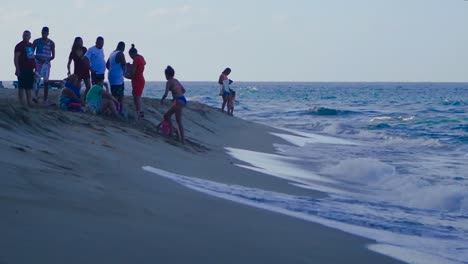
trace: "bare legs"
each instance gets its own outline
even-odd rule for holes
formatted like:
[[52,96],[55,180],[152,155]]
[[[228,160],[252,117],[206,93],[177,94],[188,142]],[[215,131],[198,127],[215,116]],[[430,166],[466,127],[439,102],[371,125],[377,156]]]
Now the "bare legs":
[[107,99],[102,99],[101,105],[101,109],[102,113],[107,114],[114,116],[117,116],[117,111],[113,100]]
[[24,98],[24,90],[26,90],[22,88],[18,88],[18,96],[20,104],[24,106],[25,105]]
[[[32,107],[32,94],[31,89],[28,89],[18,88],[18,96],[19,100],[22,105],[26,105],[27,102],[28,107]],[[26,93],[26,102],[24,100],[24,93]]]
[[143,113],[141,109],[142,109],[141,96],[133,96],[133,98],[135,106],[138,119],[142,118],[143,117]]
[[224,112],[224,110],[228,101],[228,97],[227,95],[223,95],[222,97],[223,101],[221,109],[222,112]]
[[32,89],[26,89],[26,95],[28,107],[29,106],[31,107],[33,105],[32,100]]
[[123,109],[123,102],[124,96],[123,91],[121,95],[120,95],[116,98],[119,103],[119,107],[118,112],[121,113],[122,113]]
[[[84,93],[84,97],[83,101],[87,100],[86,99],[87,94],[89,91],[91,87],[91,83],[90,78],[85,78],[87,79],[83,79],[86,88]],[[81,82],[80,84],[80,90],[81,88]]]
[[46,103],[48,100],[48,81],[44,81],[44,102]]
[[[48,81],[44,81],[44,103],[46,103],[48,98]],[[36,89],[35,90],[35,98],[36,98],[35,100],[39,100],[39,98],[40,84],[38,80],[35,85],[37,85]],[[38,101],[34,101],[36,102]]]
[[170,126],[170,133],[172,136],[172,122],[171,117],[175,112],[176,117],[176,121],[178,125],[180,141],[184,144],[185,144],[184,131],[182,121],[182,110],[184,106],[183,102],[179,100],[175,100],[175,104],[173,104],[164,116],[164,119],[168,121]]

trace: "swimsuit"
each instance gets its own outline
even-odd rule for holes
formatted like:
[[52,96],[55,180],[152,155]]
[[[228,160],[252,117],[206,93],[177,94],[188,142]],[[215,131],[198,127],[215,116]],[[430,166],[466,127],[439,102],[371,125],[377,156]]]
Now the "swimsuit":
[[177,99],[177,100],[181,100],[184,104],[185,107],[187,105],[187,101],[185,97],[186,96],[181,95],[183,96],[179,96]]

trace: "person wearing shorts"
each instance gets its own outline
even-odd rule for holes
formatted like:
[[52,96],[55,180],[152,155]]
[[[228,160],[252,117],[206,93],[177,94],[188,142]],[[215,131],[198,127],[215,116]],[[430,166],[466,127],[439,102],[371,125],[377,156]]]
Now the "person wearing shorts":
[[[108,71],[108,78],[110,85],[111,89],[111,93],[119,102],[121,107],[123,103],[124,93],[124,72],[126,65],[126,61],[124,53],[125,49],[125,42],[119,42],[115,51],[110,55],[108,60],[106,64]],[[122,111],[122,107],[119,108],[120,112]]]
[[106,65],[103,47],[104,45],[104,41],[103,37],[98,37],[96,40],[96,45],[88,49],[88,50],[85,54],[89,61],[89,63],[91,74],[91,79],[92,85],[95,85],[100,79],[104,80],[105,71],[106,69]]
[[35,81],[34,76],[35,65],[34,48],[33,44],[29,42],[31,37],[30,31],[24,31],[22,36],[23,40],[15,46],[14,53],[15,74],[18,79],[18,97],[21,104],[25,105],[24,98],[24,93],[26,93],[27,106],[32,106],[32,96],[31,92],[34,86]]
[[35,101],[37,101],[39,93],[39,83],[41,77],[44,82],[44,103],[47,104],[48,102],[48,85],[51,65],[51,61],[55,58],[55,43],[48,38],[49,32],[49,27],[43,27],[41,33],[42,37],[35,40],[34,39],[33,46],[36,53],[35,57],[36,61],[36,73],[37,77],[35,97]]

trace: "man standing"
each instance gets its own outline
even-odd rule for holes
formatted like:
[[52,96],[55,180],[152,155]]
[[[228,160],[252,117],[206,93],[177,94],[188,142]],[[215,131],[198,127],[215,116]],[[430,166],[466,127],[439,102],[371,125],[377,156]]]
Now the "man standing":
[[34,74],[35,64],[34,49],[33,44],[29,42],[31,37],[30,31],[24,31],[22,36],[23,40],[15,46],[14,54],[15,74],[18,78],[18,94],[19,100],[21,104],[25,105],[24,100],[24,92],[26,89],[26,94],[27,102],[28,106],[32,106],[31,95],[31,91],[34,85]]
[[[49,32],[49,27],[43,27],[41,33],[43,37],[34,40],[33,44],[36,54],[36,74],[41,78],[43,78],[44,82],[44,104],[48,104],[48,85],[50,72],[51,62],[55,57],[55,43],[48,38]],[[37,101],[39,92],[38,86],[35,95]],[[39,82],[36,83],[39,85]]]
[[85,55],[88,58],[90,66],[91,76],[91,80],[93,85],[97,84],[97,80],[100,79],[104,79],[105,72],[106,68],[106,63],[104,57],[104,52],[103,48],[104,44],[104,40],[103,37],[99,36],[96,40],[96,45],[88,49],[88,50]]
[[118,100],[121,106],[119,110],[121,113],[122,109],[122,105],[124,96],[124,73],[126,65],[126,61],[124,53],[125,49],[125,42],[119,42],[115,51],[110,55],[108,60],[106,64],[108,71],[109,69],[108,75],[108,79],[110,84],[111,90],[112,95]]

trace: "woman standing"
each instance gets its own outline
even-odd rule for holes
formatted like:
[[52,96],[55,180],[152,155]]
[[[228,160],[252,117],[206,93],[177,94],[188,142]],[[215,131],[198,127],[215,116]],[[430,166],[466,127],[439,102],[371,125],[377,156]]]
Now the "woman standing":
[[129,56],[133,59],[133,63],[132,67],[134,68],[134,73],[132,79],[132,93],[134,100],[134,102],[136,109],[137,116],[139,120],[144,117],[143,113],[142,108],[141,98],[145,84],[145,81],[143,73],[145,68],[146,63],[144,57],[138,54],[138,52],[133,43],[129,51]]
[[187,105],[187,101],[184,95],[186,91],[182,84],[178,80],[174,78],[175,70],[171,66],[167,66],[165,70],[165,76],[167,80],[165,92],[160,102],[163,104],[165,99],[168,95],[169,91],[172,93],[173,101],[171,106],[164,116],[164,121],[168,122],[169,130],[169,135],[172,135],[173,129],[171,118],[174,113],[176,117],[176,121],[178,125],[178,131],[180,141],[184,144],[185,142],[184,135],[184,131],[182,121],[182,109]]
[[87,48],[83,46],[83,41],[81,37],[76,37],[73,44],[71,51],[69,55],[69,58],[67,66],[68,71],[68,75],[70,75],[70,66],[73,59],[74,65],[74,73],[78,78],[79,88],[81,88],[81,81],[84,81],[86,88],[84,95],[85,98],[87,94],[91,87],[90,79],[89,66],[87,59],[84,55],[87,51]]
[[230,96],[229,81],[228,75],[231,73],[231,69],[230,68],[226,68],[221,74],[219,77],[218,83],[220,86],[220,91],[219,95],[222,96],[223,101],[221,109],[222,112],[224,112],[224,109],[228,101]]

